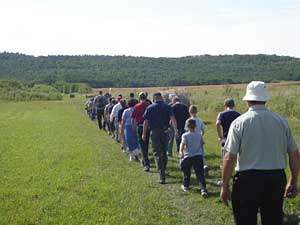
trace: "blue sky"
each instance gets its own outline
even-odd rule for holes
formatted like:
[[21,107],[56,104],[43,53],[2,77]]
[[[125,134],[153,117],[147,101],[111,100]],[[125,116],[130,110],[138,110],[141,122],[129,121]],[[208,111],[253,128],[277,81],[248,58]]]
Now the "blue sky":
[[87,0],[83,1],[69,0],[0,0],[0,25],[1,29],[0,42],[0,51],[18,52],[35,55],[70,54],[68,55],[84,54],[125,55],[163,57],[176,57],[192,55],[210,54],[214,55],[223,54],[255,54],[259,53],[296,56],[300,58],[300,32],[299,28],[300,20],[300,1],[290,0],[283,1],[277,0],[254,0],[250,1],[216,0],[183,0],[130,0],[126,1],[116,0]]

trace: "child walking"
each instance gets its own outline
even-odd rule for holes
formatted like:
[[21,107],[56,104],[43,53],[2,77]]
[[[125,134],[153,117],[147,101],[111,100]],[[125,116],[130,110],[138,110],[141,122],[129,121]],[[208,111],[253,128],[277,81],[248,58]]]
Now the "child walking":
[[206,185],[203,167],[203,141],[202,136],[200,132],[195,130],[196,128],[196,120],[191,118],[187,120],[187,127],[189,131],[183,134],[179,152],[181,160],[181,168],[184,174],[183,179],[183,183],[180,188],[184,191],[187,191],[190,185],[191,169],[193,167],[195,171],[196,177],[200,185],[201,191],[201,195],[205,198],[209,197],[206,189]]
[[[194,119],[196,122],[196,126],[195,131],[200,132],[200,134],[202,135],[202,139],[205,132],[205,125],[203,121],[197,116],[198,111],[197,106],[193,105],[192,104],[189,108],[190,118]],[[205,176],[207,177],[208,175],[209,168],[205,160],[205,156],[203,154],[203,167]],[[185,127],[185,131],[188,131],[187,124],[187,122],[186,121]],[[203,144],[205,143],[203,139]],[[203,150],[204,152],[204,148],[202,146]]]

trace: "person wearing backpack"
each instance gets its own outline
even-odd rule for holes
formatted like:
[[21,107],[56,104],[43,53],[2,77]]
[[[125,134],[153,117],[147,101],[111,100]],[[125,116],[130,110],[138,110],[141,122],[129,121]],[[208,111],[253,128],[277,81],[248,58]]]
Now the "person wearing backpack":
[[96,112],[98,123],[99,129],[101,130],[103,126],[102,125],[102,117],[104,120],[104,111],[105,107],[108,102],[106,96],[103,96],[103,95],[102,91],[99,91],[99,95],[96,96],[94,100],[94,104],[95,106]]

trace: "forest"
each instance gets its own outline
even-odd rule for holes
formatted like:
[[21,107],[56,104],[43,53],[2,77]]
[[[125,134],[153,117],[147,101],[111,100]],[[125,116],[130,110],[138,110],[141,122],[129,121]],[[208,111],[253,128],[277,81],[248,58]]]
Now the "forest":
[[255,55],[222,55],[216,56],[208,55],[190,56],[178,58],[166,58],[162,57],[158,58],[123,56],[88,55],[72,56],[63,55],[49,56],[40,56],[38,57],[16,53],[4,52],[0,54],[0,79],[5,80],[16,80],[38,84],[56,85],[60,83],[83,83],[87,84],[91,87],[134,87],[179,86],[209,84],[220,84],[243,83],[253,80],[262,80],[268,82],[291,81],[300,80],[300,59],[288,56],[266,55],[261,54]]

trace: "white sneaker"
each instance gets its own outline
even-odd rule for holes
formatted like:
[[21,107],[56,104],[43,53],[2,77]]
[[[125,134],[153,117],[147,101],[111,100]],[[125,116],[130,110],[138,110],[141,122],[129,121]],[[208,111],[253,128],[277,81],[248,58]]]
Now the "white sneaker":
[[188,191],[188,187],[186,187],[183,185],[181,185],[181,189],[185,192]]
[[135,158],[133,152],[131,152],[130,151],[129,156],[130,154],[129,161],[133,161]]
[[202,189],[201,192],[201,196],[204,198],[208,198],[208,194],[206,190]]

